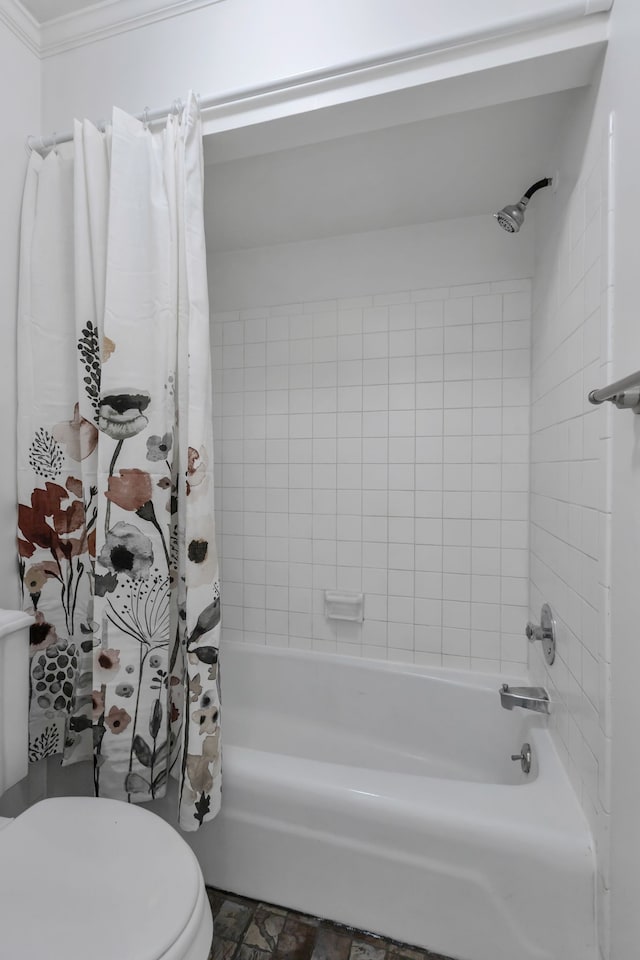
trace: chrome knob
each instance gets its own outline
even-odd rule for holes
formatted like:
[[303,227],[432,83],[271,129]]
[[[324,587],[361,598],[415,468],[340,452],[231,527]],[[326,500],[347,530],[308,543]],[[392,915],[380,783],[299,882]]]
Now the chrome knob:
[[530,642],[541,641],[546,662],[550,665],[554,663],[556,646],[555,621],[550,607],[546,602],[541,609],[541,620],[540,624],[536,624],[531,621],[527,622],[525,629],[525,633]]
[[526,626],[525,631],[527,638],[531,641],[544,639],[542,628],[540,625],[535,624],[531,621],[528,621]]
[[511,761],[520,761],[522,771],[526,774],[530,773],[532,762],[532,752],[530,744],[525,742],[522,746],[520,754],[511,755]]

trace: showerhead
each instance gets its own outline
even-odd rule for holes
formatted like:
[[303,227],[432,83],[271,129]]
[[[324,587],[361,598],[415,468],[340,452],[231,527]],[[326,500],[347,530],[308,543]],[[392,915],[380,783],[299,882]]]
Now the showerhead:
[[544,178],[531,186],[517,203],[513,205],[507,205],[498,212],[493,214],[501,228],[510,233],[514,233],[519,231],[524,221],[524,216],[526,208],[533,194],[539,190],[552,184],[552,178]]
[[527,205],[522,200],[514,205],[507,205],[498,212],[493,215],[497,220],[498,224],[506,231],[510,233],[514,233],[519,231],[524,221],[524,213]]

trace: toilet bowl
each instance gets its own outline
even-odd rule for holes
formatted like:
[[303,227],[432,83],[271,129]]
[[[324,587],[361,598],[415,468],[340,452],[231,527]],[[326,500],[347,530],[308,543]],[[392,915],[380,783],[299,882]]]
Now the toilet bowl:
[[89,956],[94,960],[207,960],[212,943],[212,919],[201,870],[190,848],[175,830],[154,814],[123,802],[90,798],[58,798],[41,801],[13,820],[0,820],[0,955],[15,960],[85,960]]
[[[171,826],[150,811],[120,801],[82,797],[43,799],[12,820],[0,818],[0,957],[12,960],[87,960],[208,960],[212,939],[212,919],[202,873],[191,848]],[[15,645],[11,657],[24,657],[29,646],[25,618],[0,611],[0,658],[10,650],[10,641],[21,633],[23,641]],[[11,721],[0,734],[0,773],[5,755],[18,748],[27,725],[26,699],[24,705],[24,731],[20,731],[22,710],[11,715]],[[4,694],[15,685],[15,674],[8,670],[0,674],[0,721]]]

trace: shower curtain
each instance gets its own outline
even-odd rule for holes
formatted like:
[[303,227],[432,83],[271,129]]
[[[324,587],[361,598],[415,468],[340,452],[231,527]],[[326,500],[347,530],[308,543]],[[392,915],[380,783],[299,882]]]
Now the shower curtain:
[[180,115],[171,115],[159,134],[117,108],[104,134],[88,122],[76,122],[73,143],[30,158],[23,201],[19,289],[18,544],[24,606],[33,616],[30,639],[30,760],[62,754],[64,764],[93,757],[95,794],[137,803],[164,795],[169,774],[178,779],[180,827],[191,831],[216,814],[220,804],[220,704],[218,678],[220,597],[214,527],[210,350],[203,206],[202,123],[192,94]]

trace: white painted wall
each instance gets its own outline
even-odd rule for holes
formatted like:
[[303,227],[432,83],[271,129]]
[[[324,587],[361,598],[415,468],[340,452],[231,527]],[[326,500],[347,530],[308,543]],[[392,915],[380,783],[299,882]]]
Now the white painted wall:
[[[0,76],[7,93],[0,130],[0,287],[0,328],[2,332],[2,366],[0,372],[0,408],[3,412],[0,436],[2,443],[2,469],[0,473],[0,607],[17,608],[19,601],[15,535],[16,527],[16,306],[20,204],[27,159],[25,148],[26,133],[40,123],[40,62],[0,20]],[[0,815],[11,815],[25,808],[28,782],[26,778],[9,791],[1,802]]]
[[[542,172],[552,173],[569,118],[585,95],[584,89],[560,92],[384,128],[263,153],[272,135],[268,123],[252,130],[257,155],[207,164],[205,212],[209,255],[221,251],[310,240],[491,214],[540,178]],[[207,137],[207,153],[218,154],[220,141],[229,141],[230,134]],[[527,243],[522,234],[511,239],[503,235],[503,247]],[[473,162],[467,162],[468,145],[473,144]]]
[[533,254],[533,228],[513,238],[497,228],[491,218],[483,216],[423,224],[401,228],[356,233],[310,241],[219,252],[209,257],[211,296],[216,311],[234,310],[267,305],[319,300],[484,282],[489,278],[495,281],[531,276]]
[[99,119],[109,116],[113,104],[137,113],[147,104],[152,107],[168,104],[191,87],[204,95],[218,95],[248,86],[270,84],[295,75],[317,71],[328,72],[361,61],[375,61],[397,51],[409,51],[424,45],[435,48],[453,46],[468,38],[492,37],[531,26],[558,23],[608,8],[611,0],[492,0],[480,4],[473,0],[304,0],[227,0],[219,3],[49,57],[43,64],[43,114],[46,130],[68,130],[73,115]]
[[19,600],[15,542],[16,514],[16,365],[16,304],[20,205],[27,158],[25,143],[27,133],[38,126],[40,121],[40,62],[0,20],[0,74],[6,94],[0,131],[0,282],[0,312],[2,335],[2,368],[0,378],[0,408],[3,412],[0,435],[2,439],[2,469],[0,473],[0,606],[16,608]]

